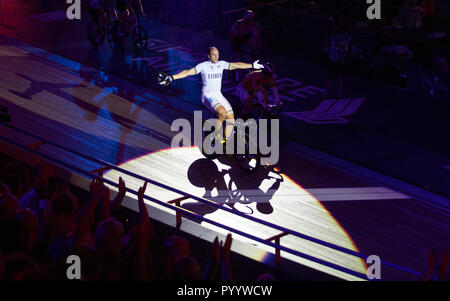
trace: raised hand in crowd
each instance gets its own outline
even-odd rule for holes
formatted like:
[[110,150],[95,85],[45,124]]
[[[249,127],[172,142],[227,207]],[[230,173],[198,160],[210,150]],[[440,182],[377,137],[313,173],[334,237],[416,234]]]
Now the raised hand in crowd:
[[232,280],[232,271],[230,257],[230,253],[232,241],[232,237],[231,233],[228,233],[225,242],[221,248],[222,259],[221,263],[222,269],[222,280]]
[[148,183],[146,181],[143,186],[139,188],[138,193],[139,218],[137,224],[131,231],[131,235],[132,243],[130,253],[133,258],[133,276],[137,278],[134,280],[146,281],[151,279],[150,270],[151,260],[151,256],[148,248],[153,231],[153,226],[150,220],[144,200],[145,191]]
[[119,189],[118,193],[112,202],[110,208],[111,212],[117,211],[120,207],[125,196],[126,192],[126,188],[125,181],[121,178],[123,177],[119,177]]
[[89,199],[83,207],[79,211],[76,218],[78,222],[77,227],[74,234],[75,234],[76,244],[80,244],[89,238],[87,236],[90,232],[95,223],[95,210],[102,196],[102,184],[99,178],[93,178],[93,179],[90,185],[90,190],[91,194]]
[[139,248],[143,250],[147,247],[151,237],[153,230],[153,226],[150,220],[146,206],[144,200],[144,196],[147,184],[146,181],[143,186],[139,189],[138,193],[139,213],[139,219],[137,227],[138,229],[137,234],[138,232],[138,238],[136,241]]
[[219,275],[221,280],[232,280],[232,273],[230,257],[230,252],[232,240],[231,232],[226,237],[225,244],[216,237],[213,242],[211,252],[211,259],[205,268],[203,274],[203,279],[208,280],[219,280]]
[[100,217],[100,221],[102,221],[110,217],[110,191],[108,187],[107,187],[102,183],[101,182],[100,189],[100,208],[101,212]]

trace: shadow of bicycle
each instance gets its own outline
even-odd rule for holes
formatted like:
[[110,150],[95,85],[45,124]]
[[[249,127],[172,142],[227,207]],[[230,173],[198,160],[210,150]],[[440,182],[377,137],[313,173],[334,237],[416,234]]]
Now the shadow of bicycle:
[[184,209],[192,211],[202,216],[213,213],[222,208],[227,208],[241,214],[255,214],[253,207],[260,213],[267,215],[273,213],[273,208],[270,202],[283,181],[283,177],[271,167],[262,167],[254,174],[245,173],[238,165],[233,157],[221,156],[217,159],[211,160],[204,158],[194,161],[189,167],[187,177],[191,184],[206,189],[202,197],[214,202],[216,206],[211,205],[200,202],[187,202],[181,205]]

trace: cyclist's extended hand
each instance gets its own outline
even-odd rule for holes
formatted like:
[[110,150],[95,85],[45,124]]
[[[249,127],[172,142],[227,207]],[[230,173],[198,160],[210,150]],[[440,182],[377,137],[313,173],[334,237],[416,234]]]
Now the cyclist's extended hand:
[[173,76],[167,74],[161,71],[159,71],[157,76],[157,80],[160,85],[165,86],[169,85],[174,79]]
[[259,70],[260,69],[264,69],[264,66],[263,65],[259,63],[259,59],[257,60],[254,62],[253,61],[252,67],[253,65],[253,69]]

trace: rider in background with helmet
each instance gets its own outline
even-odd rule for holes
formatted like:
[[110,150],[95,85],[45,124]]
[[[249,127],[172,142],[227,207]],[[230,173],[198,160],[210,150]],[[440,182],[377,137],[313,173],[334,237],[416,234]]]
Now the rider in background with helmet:
[[[243,103],[243,108],[240,116],[246,120],[253,110],[254,104],[257,103],[261,105],[265,110],[269,110],[272,105],[278,106],[283,104],[280,100],[277,86],[275,80],[276,77],[274,64],[268,63],[263,64],[264,68],[265,69],[252,71],[246,75],[238,88],[240,98]],[[273,95],[275,103],[269,104],[268,97],[268,89],[270,89]]]

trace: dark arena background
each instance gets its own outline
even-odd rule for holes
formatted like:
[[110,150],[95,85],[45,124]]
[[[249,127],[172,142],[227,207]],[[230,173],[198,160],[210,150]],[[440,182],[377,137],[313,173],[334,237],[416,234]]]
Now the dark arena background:
[[[137,0],[130,0],[135,16],[124,1],[106,1],[24,0],[0,0],[0,280],[160,280],[307,281],[448,281],[450,233],[450,2],[446,0],[380,0],[368,5],[365,0],[346,1],[268,0],[183,0],[142,0],[143,16]],[[220,154],[212,157],[201,151],[202,125],[195,117],[201,113],[202,121],[216,116],[202,104],[202,76],[196,66],[213,56],[215,46],[226,65],[221,76],[221,92],[233,109],[236,121],[248,110],[261,131],[261,120],[268,119],[271,150],[277,160],[270,162],[260,146],[264,135],[246,133],[245,144],[258,143],[255,165],[250,166],[251,155]],[[251,74],[271,77],[267,84],[252,82],[254,94],[244,85]],[[195,70],[185,79],[174,75],[184,70]],[[236,127],[229,139],[240,138]],[[180,120],[187,126],[175,126]],[[173,142],[182,136],[181,144]]]

